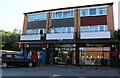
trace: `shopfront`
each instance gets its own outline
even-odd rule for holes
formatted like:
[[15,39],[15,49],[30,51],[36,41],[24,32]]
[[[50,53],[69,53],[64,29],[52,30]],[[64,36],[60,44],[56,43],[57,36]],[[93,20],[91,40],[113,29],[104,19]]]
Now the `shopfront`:
[[[51,44],[53,45],[49,47],[49,63],[52,64],[66,64],[67,57],[69,57],[70,62],[68,63],[70,64],[74,64],[75,56],[74,57],[75,51],[75,44]],[[56,62],[56,60],[57,60],[57,61]]]
[[82,65],[95,65],[95,63],[96,59],[98,61],[98,65],[110,65],[110,50],[111,52],[110,47],[109,45],[106,46],[102,44],[86,44],[86,47],[79,47],[79,62],[80,60],[79,64]]

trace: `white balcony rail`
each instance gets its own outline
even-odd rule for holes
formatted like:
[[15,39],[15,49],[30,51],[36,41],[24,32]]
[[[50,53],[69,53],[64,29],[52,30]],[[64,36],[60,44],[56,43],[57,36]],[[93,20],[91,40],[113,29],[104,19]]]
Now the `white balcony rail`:
[[46,35],[46,40],[57,40],[70,39],[74,39],[74,33],[50,33]]
[[41,40],[41,35],[21,35],[20,40],[20,41],[25,40]]
[[82,32],[80,35],[80,39],[98,39],[107,38],[111,38],[110,33],[110,31],[106,31],[108,32]]

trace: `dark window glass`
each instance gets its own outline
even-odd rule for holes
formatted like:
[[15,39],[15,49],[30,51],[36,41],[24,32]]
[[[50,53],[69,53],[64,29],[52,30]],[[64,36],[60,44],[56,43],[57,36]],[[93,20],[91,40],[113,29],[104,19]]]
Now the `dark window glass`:
[[96,9],[91,9],[89,10],[90,14],[91,15],[96,15]]
[[57,12],[56,14],[56,18],[59,18],[57,19],[62,18],[62,12]]

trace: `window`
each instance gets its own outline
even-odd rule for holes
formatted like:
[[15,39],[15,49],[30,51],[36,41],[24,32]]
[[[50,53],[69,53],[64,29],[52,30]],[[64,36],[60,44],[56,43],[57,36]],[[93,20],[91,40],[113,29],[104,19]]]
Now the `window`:
[[62,18],[62,12],[57,12],[56,14],[56,18],[59,18],[57,19]]
[[100,8],[98,8],[98,13],[99,15],[103,15],[106,14],[106,8],[104,7]]
[[81,26],[80,28],[80,32],[101,32],[108,31],[108,26],[104,25],[100,25],[96,26]]
[[56,17],[56,13],[54,11],[52,14],[52,19],[55,19]]
[[29,35],[40,34],[41,33],[40,30],[42,30],[43,35],[46,31],[45,29],[27,29],[27,32],[25,32]]
[[63,13],[63,18],[69,18],[70,16],[70,12],[68,11],[64,12]]
[[68,33],[72,32],[71,29],[71,27],[67,27],[67,31]]
[[24,59],[24,56],[19,55],[15,55],[15,58],[18,59]]
[[34,14],[36,15],[32,15],[28,16],[28,22],[39,21],[48,19],[47,18],[47,14]]
[[7,58],[12,58],[12,55],[6,55]]
[[96,15],[96,9],[90,9],[89,11],[90,13],[88,14],[92,15]]
[[41,17],[40,13],[39,15],[35,15],[34,17],[34,21],[38,21],[42,19],[39,17]]
[[30,22],[34,21],[34,16],[28,16],[28,22]]
[[74,10],[71,10],[70,13],[70,17],[74,17]]
[[88,9],[81,9],[80,12],[80,16],[88,16]]
[[80,16],[91,16],[102,15],[106,15],[106,7],[98,7],[100,8],[95,7],[97,8],[92,8],[88,9],[84,8],[86,9],[80,9]]
[[36,34],[38,34],[38,30],[37,29],[31,30],[33,29],[29,29],[28,31],[27,29],[27,34],[31,35]]
[[62,28],[55,28],[55,32],[60,33],[61,33]]
[[81,26],[80,28],[80,32],[89,32],[90,31],[90,27],[88,26]]
[[108,31],[108,27],[109,26],[105,25],[105,31]]
[[52,12],[52,19],[58,19],[65,18],[69,18],[74,17],[74,10],[69,10],[71,11],[67,10],[69,11],[64,11],[56,12]]
[[51,29],[51,33],[70,33],[74,32],[74,27],[59,27],[57,28],[53,28]]
[[90,31],[93,32],[98,32],[98,26],[90,26]]
[[99,26],[99,31],[101,31],[99,32],[104,31],[104,26]]
[[46,20],[47,16],[47,14],[41,14],[41,20]]

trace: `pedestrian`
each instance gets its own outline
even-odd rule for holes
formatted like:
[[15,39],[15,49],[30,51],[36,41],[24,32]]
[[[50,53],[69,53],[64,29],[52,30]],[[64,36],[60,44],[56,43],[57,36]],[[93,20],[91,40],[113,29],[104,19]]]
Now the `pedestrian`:
[[98,67],[98,59],[95,59],[95,68],[97,71]]
[[40,66],[40,64],[42,57],[41,51],[37,51],[38,59],[38,66]]
[[66,66],[64,67],[68,67],[69,62],[70,58],[69,54],[68,53],[66,60]]
[[55,64],[58,64],[59,57],[57,55],[55,58]]
[[32,58],[37,64],[38,62],[38,56],[36,52],[34,51],[32,54]]

